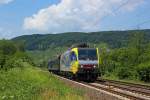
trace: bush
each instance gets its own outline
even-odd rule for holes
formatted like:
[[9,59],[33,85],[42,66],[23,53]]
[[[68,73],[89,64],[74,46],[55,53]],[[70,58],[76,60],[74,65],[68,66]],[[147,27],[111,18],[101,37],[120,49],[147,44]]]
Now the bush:
[[32,65],[35,66],[35,65],[32,59],[31,60],[31,56],[30,58],[27,53],[23,52],[17,52],[14,56],[19,59],[20,59],[24,62],[27,62]]
[[150,82],[150,63],[149,62],[147,63],[143,63],[139,65],[137,69],[138,75],[140,80],[146,82]]
[[132,72],[128,69],[130,68],[123,67],[118,70],[118,74],[117,75],[119,79],[127,79],[131,77],[132,76]]
[[24,49],[24,45],[20,44],[7,40],[0,40],[0,69],[4,69],[7,70],[11,68],[18,67],[22,67],[22,65],[23,67],[22,62],[27,62],[33,65],[34,65],[31,58],[26,54]]
[[22,68],[23,67],[22,60],[23,59],[12,58],[10,60],[9,58],[5,64],[3,69],[7,70],[11,68],[19,67]]

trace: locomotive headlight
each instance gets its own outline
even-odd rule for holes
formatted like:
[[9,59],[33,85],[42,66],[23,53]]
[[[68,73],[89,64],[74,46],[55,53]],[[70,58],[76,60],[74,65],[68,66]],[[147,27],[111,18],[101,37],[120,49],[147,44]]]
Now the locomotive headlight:
[[96,68],[96,65],[92,66],[95,68]]
[[83,68],[83,65],[80,65],[81,68]]

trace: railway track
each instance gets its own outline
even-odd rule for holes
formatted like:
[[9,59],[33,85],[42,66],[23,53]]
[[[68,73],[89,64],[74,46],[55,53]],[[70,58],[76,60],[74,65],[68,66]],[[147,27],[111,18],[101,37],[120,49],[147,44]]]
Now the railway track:
[[[121,96],[130,100],[130,99],[133,100],[150,100],[150,87],[146,85],[142,85],[130,83],[117,81],[109,80],[97,80],[97,81],[93,83],[89,83],[81,81],[74,81],[76,82],[89,86],[93,87],[100,90],[103,90],[110,93]],[[70,79],[67,78],[69,81]],[[67,77],[63,77],[65,78]],[[71,80],[73,81],[75,80]]]
[[92,83],[89,83],[81,81],[77,81],[70,79],[67,78],[63,76],[64,77],[55,74],[55,76],[62,80],[63,81],[70,86],[76,87],[82,89],[87,92],[89,97],[88,98],[87,100],[131,100],[125,97],[120,96],[122,95],[115,94],[113,93],[100,88],[101,87],[99,87],[92,85],[90,84]]
[[110,93],[118,95],[132,100],[150,100],[150,92],[149,87],[145,86],[146,85],[142,86],[138,85],[134,86],[133,85],[132,83],[131,85],[126,83],[126,84],[121,83],[123,82],[119,83],[120,82],[115,83],[115,81],[110,81],[112,82],[108,81],[104,80],[106,81],[98,81],[100,80],[96,81],[95,83],[89,83],[81,81],[76,81],[78,82],[92,87],[102,90],[106,91]]
[[110,80],[101,81],[99,80],[94,83],[88,83],[88,85],[93,86],[93,87],[101,89],[112,93],[117,94],[121,96],[126,97],[130,99],[137,100],[150,100],[150,87],[145,85],[134,84],[130,83],[116,81]]
[[[108,86],[111,86],[121,88],[125,90],[130,91],[144,95],[149,96],[150,96],[150,86],[138,84],[125,82],[110,80],[104,80],[104,82],[102,82]],[[99,79],[97,82],[98,83],[102,83]]]

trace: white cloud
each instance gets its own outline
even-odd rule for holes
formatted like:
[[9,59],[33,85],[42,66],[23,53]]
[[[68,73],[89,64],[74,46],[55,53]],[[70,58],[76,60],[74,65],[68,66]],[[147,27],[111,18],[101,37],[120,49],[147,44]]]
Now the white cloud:
[[0,0],[0,4],[7,4],[13,1],[14,0]]
[[142,4],[145,0],[127,0],[126,5],[121,8],[125,9],[129,11],[132,11],[138,6]]
[[113,9],[115,9],[122,4],[126,2],[127,2],[123,7],[121,8],[126,11],[131,11],[133,10],[145,0],[129,0],[128,2],[126,0],[61,0],[61,2],[60,3],[56,5],[52,5],[47,8],[43,9],[42,9],[37,13],[31,16],[24,19],[24,26],[23,24],[24,29],[29,30],[35,30],[43,32],[57,32],[76,31],[95,31],[100,29],[101,23],[102,18],[110,14],[114,15],[113,14]]

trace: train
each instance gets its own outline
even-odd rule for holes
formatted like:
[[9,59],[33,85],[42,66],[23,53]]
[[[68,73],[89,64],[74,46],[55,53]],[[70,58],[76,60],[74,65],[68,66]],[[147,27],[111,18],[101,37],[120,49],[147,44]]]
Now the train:
[[100,70],[100,59],[99,52],[98,48],[91,48],[87,45],[83,44],[79,44],[81,45],[74,46],[69,49],[58,57],[56,59],[49,61],[48,66],[48,70],[53,73],[65,76],[72,79],[76,79],[86,81],[93,81],[97,80],[97,78],[101,75]]

